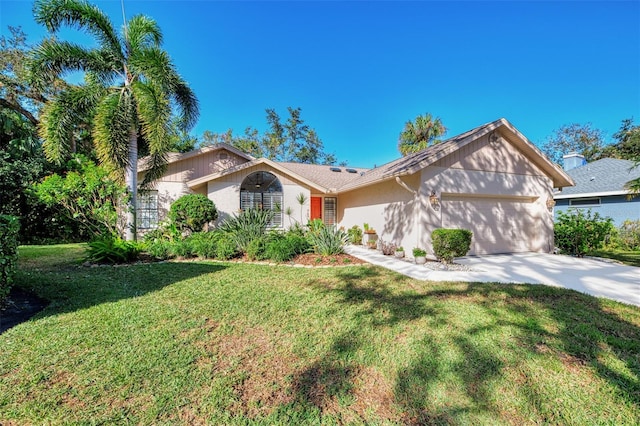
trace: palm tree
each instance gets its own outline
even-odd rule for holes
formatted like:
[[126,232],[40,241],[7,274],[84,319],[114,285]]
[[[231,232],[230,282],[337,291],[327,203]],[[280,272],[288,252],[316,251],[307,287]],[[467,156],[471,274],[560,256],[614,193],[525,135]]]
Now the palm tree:
[[61,93],[45,107],[41,118],[40,133],[47,158],[60,163],[73,148],[71,135],[78,120],[90,111],[93,140],[99,161],[124,180],[129,192],[126,204],[126,223],[125,238],[133,241],[136,237],[136,202],[138,186],[138,151],[142,149],[149,154],[149,171],[145,174],[144,185],[160,177],[164,169],[171,139],[167,134],[175,107],[184,129],[190,129],[198,117],[198,102],[193,92],[177,72],[168,54],[161,49],[162,33],[155,21],[143,15],[136,16],[123,25],[122,35],[117,33],[108,17],[97,7],[81,0],[36,0],[34,7],[34,15],[37,22],[46,26],[49,31],[56,32],[63,26],[78,28],[93,36],[97,42],[97,48],[87,48],[73,43],[46,39],[32,53],[31,67],[32,73],[45,81],[69,71],[81,71],[85,73],[85,83],[71,87]]
[[437,116],[434,120],[430,113],[423,115],[418,115],[413,123],[411,120],[406,122],[404,128],[400,134],[398,148],[400,152],[403,156],[422,150],[435,143],[440,142],[439,137],[445,134],[447,130],[443,125],[441,121]]

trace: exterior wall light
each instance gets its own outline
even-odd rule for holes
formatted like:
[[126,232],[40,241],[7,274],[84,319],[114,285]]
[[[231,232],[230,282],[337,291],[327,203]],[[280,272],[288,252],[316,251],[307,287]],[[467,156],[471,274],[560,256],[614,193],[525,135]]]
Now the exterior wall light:
[[430,195],[429,198],[430,205],[435,209],[437,210],[440,206],[440,201],[437,195],[436,194],[435,190],[432,190]]
[[556,204],[556,202],[553,198],[549,197],[548,198],[546,202],[546,206],[549,211],[552,211],[553,209]]

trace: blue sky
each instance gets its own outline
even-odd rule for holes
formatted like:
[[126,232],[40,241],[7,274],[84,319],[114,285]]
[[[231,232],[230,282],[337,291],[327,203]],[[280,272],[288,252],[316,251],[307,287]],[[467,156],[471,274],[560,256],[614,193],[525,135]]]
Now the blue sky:
[[[265,108],[274,108],[286,119],[286,106],[301,107],[303,119],[317,131],[327,150],[352,166],[369,167],[398,158],[397,137],[405,122],[427,112],[440,117],[452,136],[504,116],[534,143],[541,144],[555,129],[565,124],[590,122],[611,138],[623,119],[633,117],[640,123],[640,2],[524,2],[518,1],[474,2],[342,2],[336,1],[302,2],[136,1],[124,0],[127,17],[142,13],[156,19],[164,33],[164,46],[200,100],[201,116],[192,133],[200,135],[206,130],[222,132],[229,128],[240,134],[248,125],[265,130]],[[39,41],[46,31],[32,21],[32,1],[0,0],[1,33],[7,35],[7,25],[22,26],[32,43]],[[94,2],[120,27],[122,16],[119,0]],[[61,37],[78,39],[75,32],[64,32]]]

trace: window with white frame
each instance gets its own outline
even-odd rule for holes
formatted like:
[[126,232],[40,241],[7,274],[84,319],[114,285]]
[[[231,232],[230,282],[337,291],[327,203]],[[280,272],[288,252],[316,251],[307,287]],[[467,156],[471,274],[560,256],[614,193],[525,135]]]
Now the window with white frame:
[[324,197],[324,223],[328,225],[332,225],[336,224],[337,220],[337,198],[333,197]]
[[269,226],[278,228],[282,227],[282,210],[283,194],[282,185],[275,175],[268,172],[260,171],[251,174],[244,179],[241,185],[240,194],[240,210],[255,209],[269,210],[273,212],[273,218]]
[[150,190],[148,191],[139,191],[137,201],[137,227],[142,230],[151,229],[156,229],[158,225],[158,191]]

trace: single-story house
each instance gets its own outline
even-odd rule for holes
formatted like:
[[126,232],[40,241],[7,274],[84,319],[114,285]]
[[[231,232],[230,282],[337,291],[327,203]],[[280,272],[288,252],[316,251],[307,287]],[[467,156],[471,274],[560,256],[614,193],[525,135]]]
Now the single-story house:
[[[572,179],[504,118],[478,127],[420,151],[371,169],[277,162],[264,158],[254,158],[226,144],[219,144],[184,154],[171,155],[166,174],[155,183],[155,190],[141,195],[139,204],[138,219],[140,229],[152,228],[162,219],[173,200],[186,193],[204,194],[216,204],[222,220],[245,208],[271,209],[275,212],[274,227],[285,229],[297,222],[305,224],[310,219],[318,218],[346,229],[368,223],[382,240],[400,245],[410,252],[413,247],[425,248],[432,255],[430,234],[436,228],[463,228],[473,231],[471,254],[522,252],[551,252],[554,246],[552,205],[554,189],[573,185]],[[300,199],[306,200],[303,205],[298,204]],[[141,179],[145,169],[141,166]]]
[[570,209],[590,209],[604,217],[611,217],[616,226],[620,226],[626,219],[640,220],[640,196],[629,198],[629,191],[624,188],[625,183],[634,179],[640,178],[640,167],[634,167],[634,161],[609,158],[605,158],[589,163],[585,163],[583,155],[572,153],[564,156],[564,168],[567,173],[575,182],[575,186],[558,191],[553,195],[556,202],[555,211],[566,211]]

